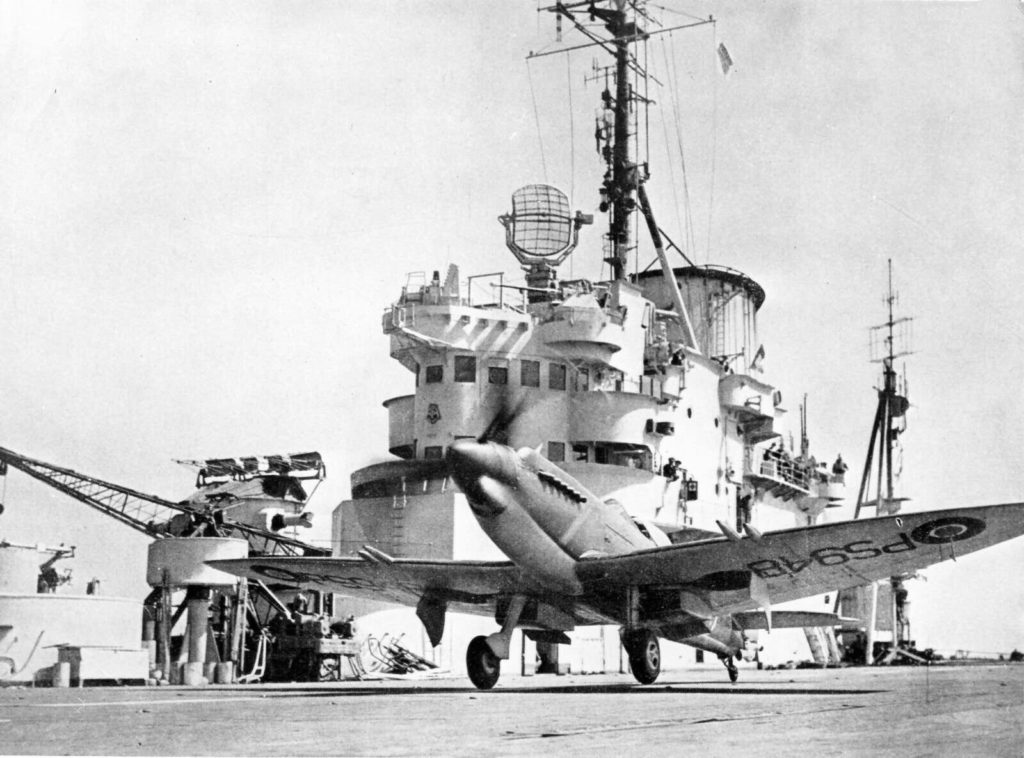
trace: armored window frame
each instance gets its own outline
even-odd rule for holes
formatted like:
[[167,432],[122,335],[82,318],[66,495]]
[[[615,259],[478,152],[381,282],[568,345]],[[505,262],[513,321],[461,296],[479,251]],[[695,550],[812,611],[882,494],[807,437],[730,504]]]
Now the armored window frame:
[[548,369],[548,389],[564,391],[567,385],[566,379],[567,375],[567,370],[565,364],[551,363]]
[[476,382],[476,356],[455,356],[454,361],[454,381],[458,383],[472,383]]
[[540,387],[540,361],[522,360],[521,365],[520,385],[526,387]]

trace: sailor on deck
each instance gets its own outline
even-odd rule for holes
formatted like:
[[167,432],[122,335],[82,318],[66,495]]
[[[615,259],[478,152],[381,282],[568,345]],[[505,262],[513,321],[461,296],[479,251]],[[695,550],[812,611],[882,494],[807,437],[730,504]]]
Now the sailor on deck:
[[832,467],[832,472],[836,481],[840,483],[844,483],[845,473],[848,469],[847,464],[843,460],[841,454],[837,454],[837,458]]

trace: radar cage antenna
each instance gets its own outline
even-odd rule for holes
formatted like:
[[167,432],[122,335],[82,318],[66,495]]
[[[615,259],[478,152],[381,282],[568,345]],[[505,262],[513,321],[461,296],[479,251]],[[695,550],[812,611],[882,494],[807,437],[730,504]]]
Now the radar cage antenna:
[[552,300],[557,290],[557,268],[577,247],[580,227],[593,223],[593,216],[578,211],[573,215],[570,210],[568,198],[561,190],[547,184],[531,184],[517,189],[512,196],[512,212],[498,217],[506,231],[506,245],[526,271],[528,303]]

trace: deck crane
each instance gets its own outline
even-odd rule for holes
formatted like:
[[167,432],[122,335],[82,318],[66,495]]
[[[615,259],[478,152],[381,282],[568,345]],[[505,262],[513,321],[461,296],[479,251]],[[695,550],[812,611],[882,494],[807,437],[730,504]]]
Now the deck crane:
[[[299,480],[322,480],[326,473],[319,453],[177,462],[197,468],[196,492],[184,501],[176,502],[51,464],[0,447],[0,477],[11,467],[156,540],[196,537],[227,537],[246,540],[250,555],[328,556],[331,551],[278,532],[286,526],[310,524],[308,514],[295,514],[308,497]],[[219,628],[214,630],[214,638],[220,640],[219,657],[235,662],[236,671],[244,671],[247,651],[266,650],[267,629],[272,616],[289,613],[289,608],[266,583],[250,581],[239,586],[236,592],[216,592],[210,600],[219,606]],[[165,671],[169,669],[171,656],[170,633],[186,610],[189,598],[173,609],[170,587],[157,587],[144,602],[148,621],[146,637],[156,640]],[[330,611],[330,597],[314,601],[321,611]]]
[[[202,504],[196,496],[181,502],[175,502],[28,457],[0,446],[0,461],[153,538],[200,536],[236,537],[247,541],[251,553],[259,555],[293,555],[326,556],[331,551],[277,533],[270,529],[228,518],[231,501],[239,499],[222,488],[206,496],[207,504]],[[323,467],[317,452],[287,458],[303,462],[293,468],[286,464],[273,469],[275,478],[301,476],[310,469],[307,461],[316,461],[320,467],[313,469],[317,478],[323,479]],[[212,461],[199,473],[197,495],[214,483],[212,476],[232,477],[232,481],[242,482],[244,474],[233,472],[220,461]],[[246,470],[245,462],[253,459],[240,459],[241,463],[234,468],[241,472]],[[257,470],[249,472],[250,478],[261,473]],[[183,461],[191,466],[197,462]]]

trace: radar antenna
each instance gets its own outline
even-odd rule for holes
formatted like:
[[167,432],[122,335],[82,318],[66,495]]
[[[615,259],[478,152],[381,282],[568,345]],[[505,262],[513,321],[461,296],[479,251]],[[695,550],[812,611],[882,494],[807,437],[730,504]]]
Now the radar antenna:
[[516,190],[512,196],[513,211],[498,218],[506,230],[506,245],[527,272],[528,298],[530,303],[550,300],[556,290],[556,269],[574,250],[578,242],[578,233],[582,225],[593,223],[593,216],[578,212],[572,216],[567,196],[557,188],[542,184],[531,184]]

